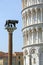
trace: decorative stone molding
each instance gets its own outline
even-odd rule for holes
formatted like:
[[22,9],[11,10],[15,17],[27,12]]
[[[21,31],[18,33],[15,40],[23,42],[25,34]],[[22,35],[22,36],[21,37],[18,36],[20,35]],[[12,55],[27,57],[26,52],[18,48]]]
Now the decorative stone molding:
[[42,31],[42,28],[40,27],[39,26],[38,31]]
[[28,55],[28,52],[25,48],[25,55]]
[[37,12],[40,12],[42,10],[39,8],[37,8]]
[[29,54],[34,54],[36,49],[32,48],[31,48],[29,52],[31,53]]
[[36,9],[34,8],[33,7],[31,11],[33,12],[31,13],[36,13]]
[[32,33],[32,29],[30,27],[29,32],[30,33]]
[[31,10],[28,10],[28,14],[31,15]]
[[35,29],[34,27],[33,32],[36,32],[36,28]]

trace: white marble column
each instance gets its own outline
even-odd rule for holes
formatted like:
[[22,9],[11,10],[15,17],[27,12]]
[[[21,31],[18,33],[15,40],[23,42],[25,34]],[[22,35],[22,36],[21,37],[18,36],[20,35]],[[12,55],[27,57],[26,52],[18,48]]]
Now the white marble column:
[[33,6],[35,4],[35,0],[31,0],[33,1]]
[[37,0],[35,0],[35,4],[37,4]]
[[27,65],[30,65],[30,55],[28,55],[28,62],[29,64]]
[[37,4],[39,4],[39,0],[37,0]]
[[33,44],[37,43],[35,42],[36,38],[35,29],[33,29]]
[[25,33],[25,45],[27,45],[26,33],[26,30]]
[[28,7],[29,5],[29,0],[28,1]]
[[24,16],[24,27],[28,26],[27,25],[27,13],[25,11]]
[[40,44],[42,41],[42,31],[40,27],[38,33],[38,38]]
[[29,58],[27,54],[26,57],[26,65],[29,65]]
[[29,24],[29,18],[28,20],[29,13],[27,11],[27,27]]
[[28,45],[28,30],[26,30],[26,45]]
[[31,25],[31,11],[29,9],[28,13],[29,11],[28,21],[29,19],[29,25]]
[[43,22],[43,7],[42,9],[42,24]]
[[24,65],[26,65],[26,57],[24,55]]
[[22,15],[22,28],[24,28],[24,17]]
[[25,13],[23,13],[23,18],[22,16],[23,24],[23,29],[26,25],[26,20]]
[[33,43],[33,29],[32,31],[32,45]]
[[42,14],[42,7],[41,10],[41,24],[42,22],[42,17],[43,19]]
[[30,54],[29,57],[29,65],[32,65],[31,56]]
[[34,20],[34,9],[32,9],[31,14],[31,21],[33,25],[35,21]]
[[29,7],[31,4],[31,0],[29,0]]
[[30,28],[29,37],[30,35],[29,39],[30,37],[29,41],[30,45],[32,44],[32,30]]
[[42,44],[43,42],[43,27],[42,29]]
[[28,62],[29,64],[27,65],[30,65],[30,58],[28,54]]
[[33,18],[32,20],[33,14],[32,9],[31,11],[31,24],[33,24]]
[[25,9],[27,6],[27,0],[25,0]]
[[28,0],[27,1],[27,8],[28,6]]
[[34,8],[32,10],[32,21],[34,25],[36,22],[36,12]]
[[37,45],[39,43],[38,36],[38,28],[36,29],[37,31]]
[[23,41],[24,45],[25,46],[27,42],[26,39],[26,32],[23,32],[23,39],[24,43]]
[[35,9],[36,13],[36,25],[38,23],[37,16],[37,8]]
[[34,8],[34,22],[36,25],[36,10]]
[[41,11],[39,7],[37,14],[38,12],[37,17],[38,15],[37,19],[38,17],[38,23],[42,22],[41,21]]
[[28,46],[29,44],[29,32],[28,34]]
[[28,13],[28,27],[29,25],[29,11]]
[[32,4],[32,0],[31,1],[31,6]]
[[25,42],[25,36],[23,31],[23,47],[25,44],[24,40]]

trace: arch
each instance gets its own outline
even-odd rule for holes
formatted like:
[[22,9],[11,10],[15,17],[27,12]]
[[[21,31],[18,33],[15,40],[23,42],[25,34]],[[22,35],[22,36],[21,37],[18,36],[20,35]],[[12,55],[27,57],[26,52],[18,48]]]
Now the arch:
[[40,23],[41,21],[41,11],[39,7],[37,10],[37,22]]
[[42,41],[42,29],[40,28],[38,28],[38,43],[41,43]]
[[35,24],[37,20],[36,16],[36,12],[34,8],[32,10],[32,23]]
[[31,48],[29,52],[31,53],[29,54],[34,54],[36,50],[35,48]]

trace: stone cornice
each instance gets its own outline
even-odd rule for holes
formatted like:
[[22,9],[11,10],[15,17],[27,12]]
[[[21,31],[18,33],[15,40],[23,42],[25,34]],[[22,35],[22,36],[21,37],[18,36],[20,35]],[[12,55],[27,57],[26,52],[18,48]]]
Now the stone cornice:
[[23,11],[24,11],[31,8],[36,8],[34,7],[39,8],[43,8],[43,3],[39,4],[37,4],[31,5],[25,8],[20,12],[23,13]]
[[32,28],[37,27],[39,28],[43,26],[43,23],[37,23],[39,24],[34,24],[27,26],[23,28],[22,27],[22,31],[28,28],[34,27]]
[[29,45],[22,47],[22,49],[30,47],[42,46],[43,46],[43,43],[39,43],[41,44],[35,44]]

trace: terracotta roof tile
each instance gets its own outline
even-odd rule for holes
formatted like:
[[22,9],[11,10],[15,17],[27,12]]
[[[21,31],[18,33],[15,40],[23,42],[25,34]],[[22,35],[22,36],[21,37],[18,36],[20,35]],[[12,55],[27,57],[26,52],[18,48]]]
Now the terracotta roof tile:
[[[8,57],[8,53],[5,53],[0,51],[0,57]],[[23,55],[23,52],[14,52],[13,55],[14,58],[16,55]]]
[[15,52],[17,56],[18,55],[23,55],[23,52]]

